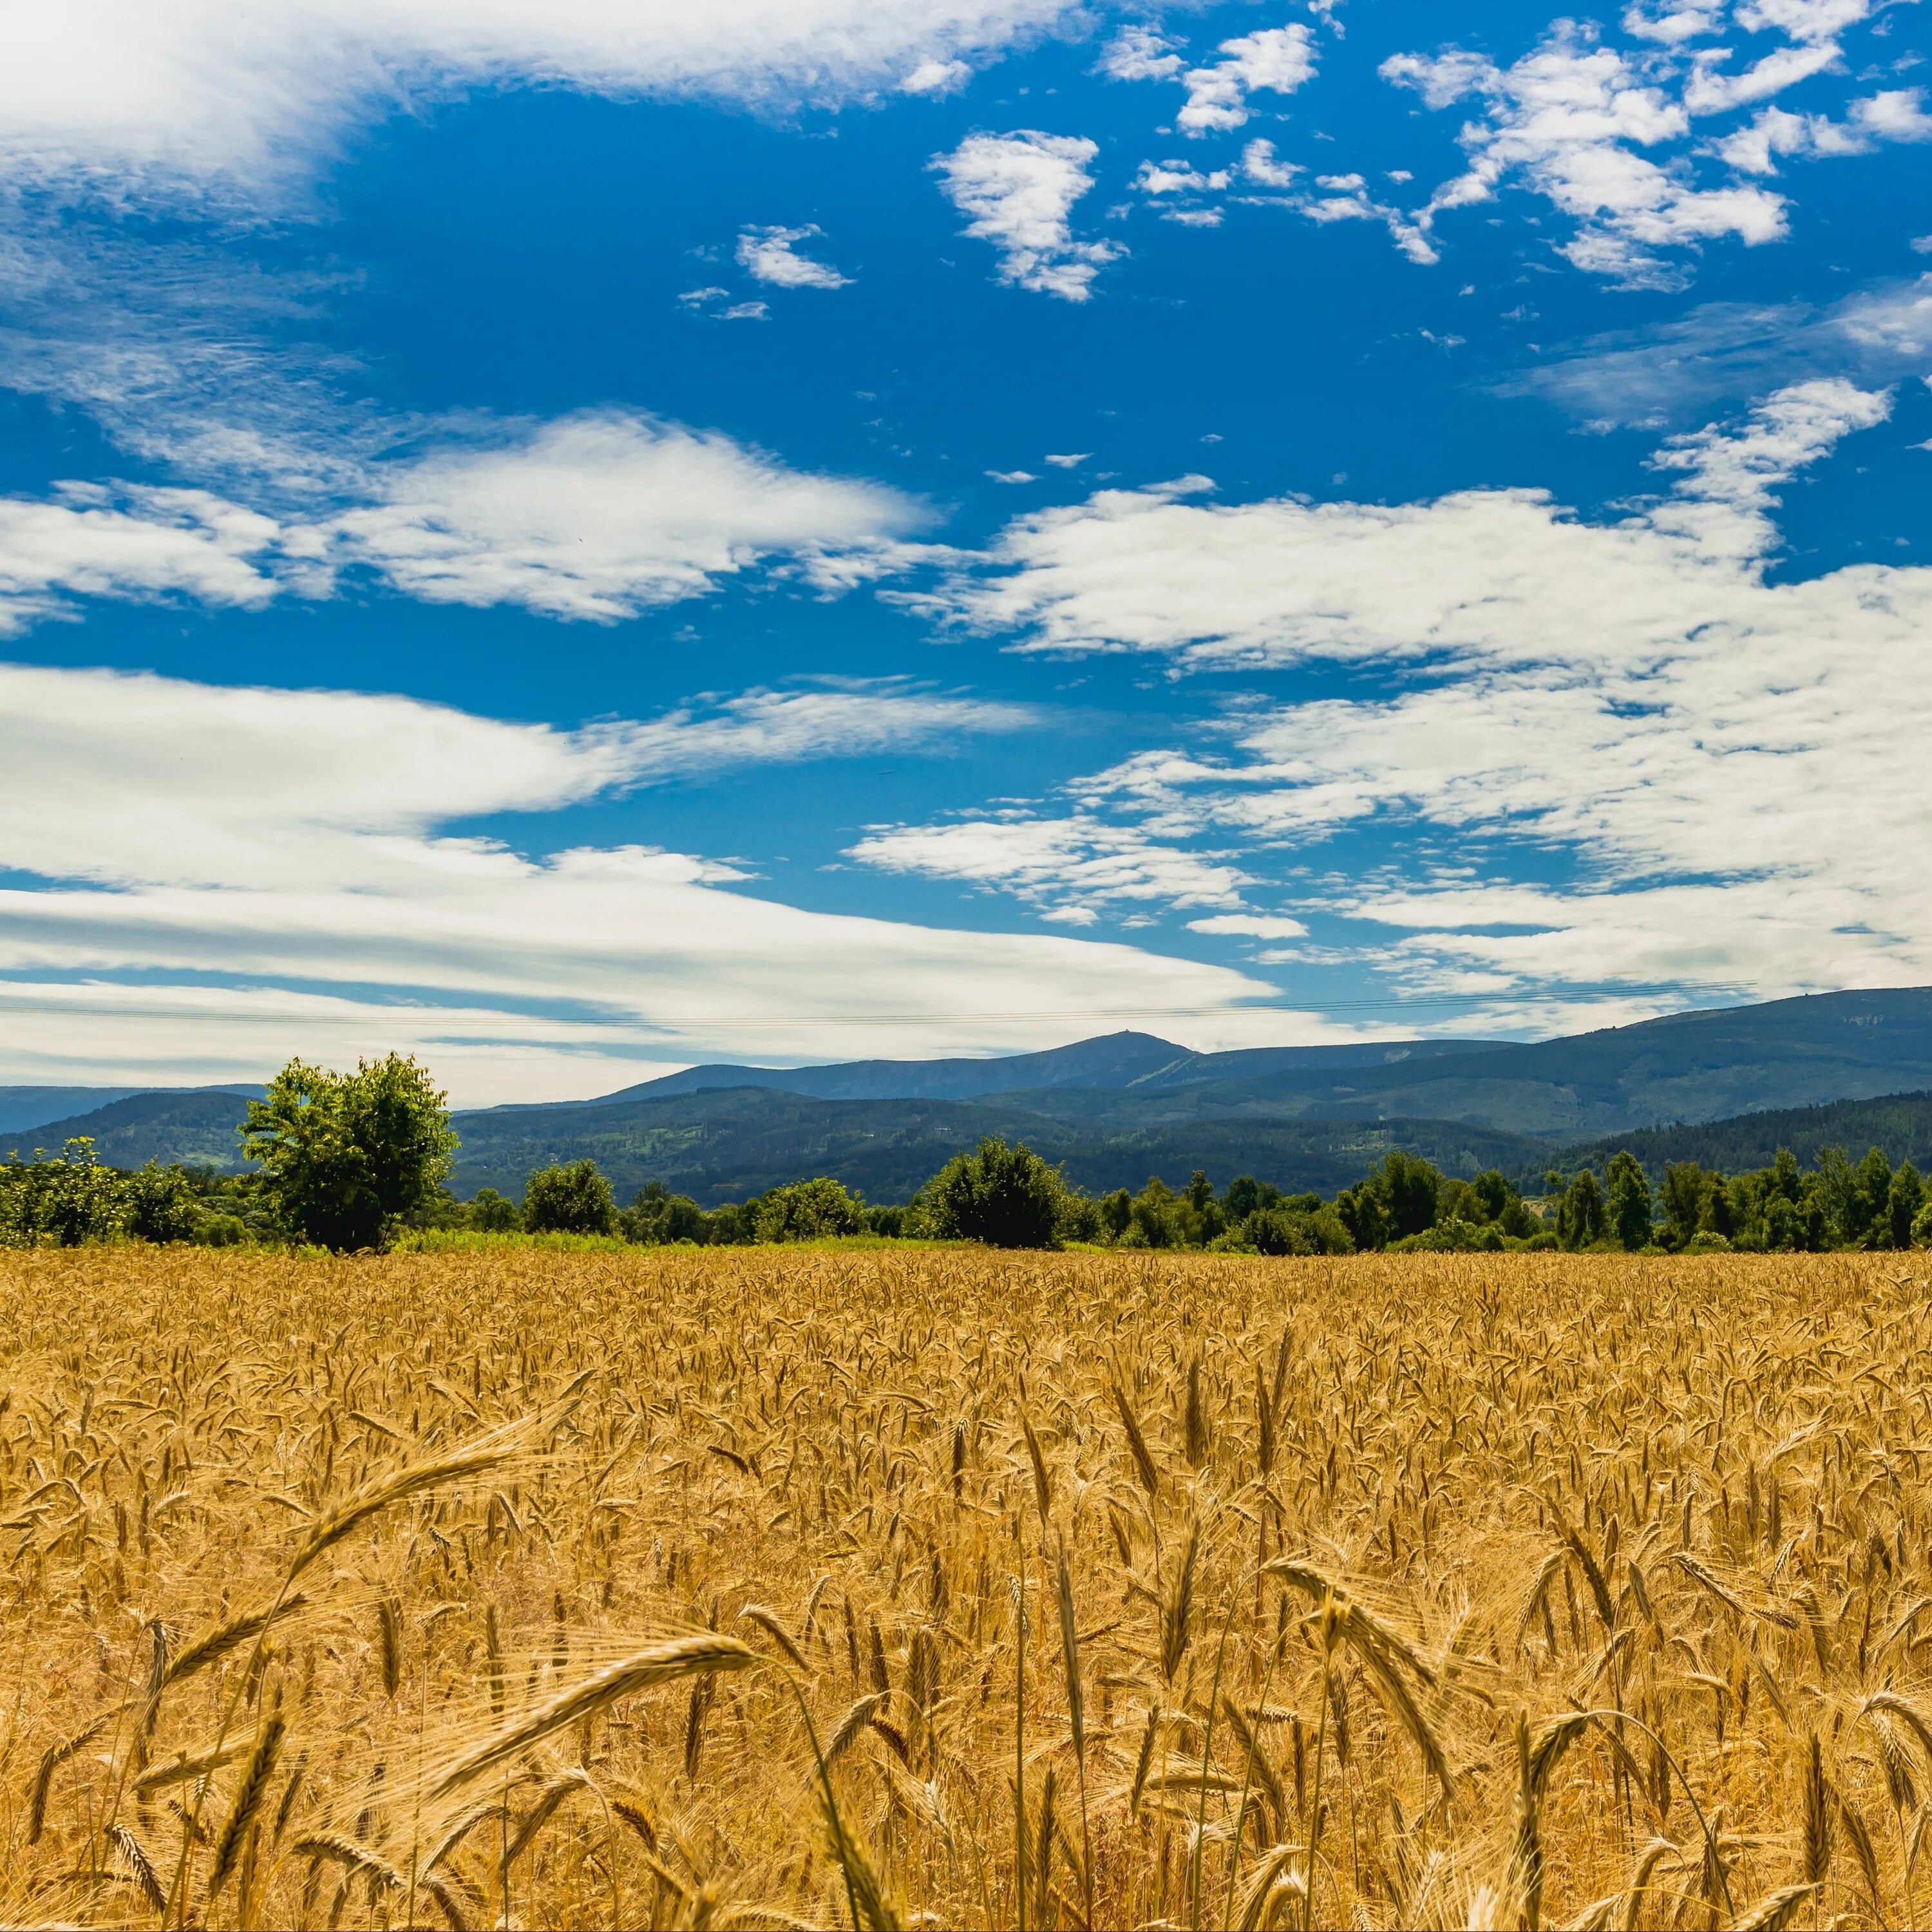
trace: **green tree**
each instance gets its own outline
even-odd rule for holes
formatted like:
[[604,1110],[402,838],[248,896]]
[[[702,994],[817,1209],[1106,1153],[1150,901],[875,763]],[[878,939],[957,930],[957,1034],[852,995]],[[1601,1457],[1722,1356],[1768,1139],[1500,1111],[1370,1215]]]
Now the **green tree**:
[[481,1188],[467,1205],[468,1224],[477,1231],[496,1233],[509,1232],[520,1227],[522,1217],[517,1204],[491,1187]]
[[1484,1222],[1495,1222],[1503,1221],[1512,1203],[1520,1202],[1520,1196],[1500,1170],[1491,1169],[1478,1173],[1468,1185],[1468,1191],[1479,1210],[1479,1219]]
[[1125,1240],[1129,1246],[1160,1250],[1181,1245],[1184,1238],[1178,1212],[1184,1202],[1159,1176],[1151,1177],[1132,1202],[1130,1227]]
[[617,1212],[610,1184],[593,1160],[587,1157],[568,1163],[555,1163],[532,1173],[526,1183],[523,1209],[524,1223],[530,1232],[608,1235],[617,1230]]
[[1626,1252],[1635,1252],[1650,1243],[1653,1210],[1651,1191],[1640,1164],[1630,1152],[1620,1150],[1612,1155],[1606,1168],[1608,1185],[1606,1217],[1609,1232]]
[[1375,1183],[1385,1204],[1390,1240],[1399,1239],[1423,1231],[1434,1224],[1443,1178],[1438,1169],[1421,1156],[1394,1150],[1385,1157]]
[[1324,1205],[1312,1213],[1277,1205],[1256,1210],[1232,1230],[1229,1239],[1242,1250],[1268,1256],[1342,1255],[1354,1252],[1354,1243],[1334,1208]]
[[1604,1238],[1606,1220],[1604,1192],[1594,1172],[1586,1169],[1570,1182],[1562,1196],[1557,1213],[1557,1232],[1563,1247],[1574,1250],[1584,1247]]
[[954,1156],[922,1191],[928,1222],[937,1238],[976,1240],[997,1247],[1043,1249],[1055,1246],[1066,1190],[1061,1172],[1021,1143],[1010,1147],[998,1137],[983,1137],[974,1152]]
[[1682,1249],[1702,1227],[1710,1189],[1709,1182],[1700,1164],[1694,1160],[1670,1163],[1665,1169],[1662,1193],[1666,1232],[1670,1246]]
[[1257,1209],[1276,1205],[1280,1198],[1278,1190],[1271,1185],[1257,1182],[1252,1176],[1240,1176],[1230,1183],[1224,1199],[1224,1212],[1227,1222],[1232,1226],[1244,1220]]
[[710,1233],[707,1216],[690,1197],[671,1194],[662,1183],[652,1181],[638,1192],[630,1208],[622,1212],[619,1217],[626,1238],[645,1244],[661,1245],[680,1243],[704,1244]]
[[1926,1197],[1923,1182],[1915,1166],[1909,1160],[1903,1162],[1892,1176],[1888,1190],[1886,1216],[1892,1247],[1904,1250],[1913,1246],[1912,1228]]
[[158,1244],[184,1242],[198,1239],[205,1218],[189,1178],[178,1165],[164,1168],[152,1161],[125,1178],[121,1188],[124,1232],[138,1239]]
[[126,1204],[120,1175],[98,1162],[92,1137],[68,1139],[62,1154],[23,1163],[13,1159],[0,1164],[0,1240],[33,1245],[48,1241],[66,1247],[112,1238],[122,1231]]
[[244,1156],[263,1166],[284,1220],[306,1240],[340,1252],[381,1247],[397,1222],[428,1202],[447,1177],[458,1141],[449,1128],[446,1096],[416,1060],[392,1053],[378,1062],[362,1061],[353,1074],[339,1074],[293,1059],[275,1076],[263,1101],[250,1102],[242,1133]]
[[1338,1195],[1333,1207],[1358,1251],[1366,1252],[1384,1248],[1390,1238],[1388,1216],[1382,1194],[1372,1183],[1364,1182]]
[[1882,1150],[1874,1145],[1856,1169],[1850,1223],[1845,1233],[1846,1241],[1874,1247],[1892,1246],[1888,1207],[1892,1178],[1891,1166]]
[[1109,1238],[1118,1243],[1125,1234],[1132,1220],[1132,1196],[1124,1187],[1104,1196],[1100,1203],[1102,1222]]
[[820,1177],[797,1184],[773,1189],[760,1198],[754,1217],[754,1239],[760,1243],[790,1243],[860,1234],[868,1231],[865,1207],[835,1179]]

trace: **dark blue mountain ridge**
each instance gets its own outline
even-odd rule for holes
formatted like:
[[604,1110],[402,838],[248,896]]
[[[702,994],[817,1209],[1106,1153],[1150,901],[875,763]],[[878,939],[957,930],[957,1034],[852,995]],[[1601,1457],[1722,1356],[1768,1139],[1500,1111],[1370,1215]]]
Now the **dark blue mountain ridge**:
[[1232,1076],[1336,1069],[1466,1053],[1498,1044],[1485,1041],[1412,1040],[1203,1053],[1146,1034],[1126,1030],[1028,1054],[916,1061],[873,1060],[784,1069],[730,1064],[698,1065],[584,1102],[550,1103],[602,1106],[636,1100],[740,1087],[767,1088],[820,1099],[973,1099],[992,1093],[1094,1088],[1127,1090],[1185,1084]]
[[[854,1062],[798,1068],[698,1066],[592,1100],[460,1112],[457,1188],[518,1182],[530,1166],[591,1152],[625,1176],[704,1178],[710,1187],[842,1170],[894,1187],[920,1161],[938,1166],[962,1136],[1010,1127],[1075,1169],[1095,1173],[1147,1157],[1182,1173],[1214,1154],[1288,1185],[1260,1163],[1313,1159],[1312,1126],[1374,1130],[1374,1142],[1439,1148],[1454,1127],[1502,1137],[1482,1156],[1501,1160],[1514,1140],[1558,1150],[1653,1129],[1932,1090],[1932,988],[1830,994],[1688,1013],[1539,1042],[1384,1040],[1337,1046],[1203,1053],[1142,1033],[1116,1033],[1040,1053],[973,1059]],[[0,1153],[92,1135],[104,1160],[130,1166],[151,1157],[239,1165],[234,1134],[244,1108],[239,1088],[129,1093],[92,1111],[5,1132]],[[1360,1142],[1330,1133],[1319,1138],[1330,1166]],[[868,1141],[895,1157],[876,1171],[860,1154]]]

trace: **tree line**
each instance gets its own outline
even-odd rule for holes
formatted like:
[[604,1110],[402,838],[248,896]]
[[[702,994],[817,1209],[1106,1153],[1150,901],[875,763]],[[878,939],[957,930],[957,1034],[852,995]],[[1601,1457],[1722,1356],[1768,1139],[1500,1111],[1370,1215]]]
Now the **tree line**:
[[444,1095],[414,1060],[394,1054],[344,1075],[292,1060],[250,1107],[240,1135],[250,1171],[237,1176],[178,1164],[120,1171],[98,1162],[88,1141],[70,1141],[60,1154],[0,1160],[0,1245],[69,1245],[112,1239],[224,1246],[248,1242],[310,1244],[343,1252],[383,1248],[410,1230],[599,1236],[650,1246],[771,1244],[862,1236],[1048,1249],[1070,1245],[1261,1255],[1342,1255],[1364,1251],[1816,1251],[1932,1246],[1932,1198],[1910,1160],[1894,1168],[1876,1147],[1855,1165],[1841,1148],[1826,1147],[1808,1171],[1786,1149],[1767,1167],[1728,1175],[1690,1160],[1666,1164],[1656,1184],[1628,1150],[1571,1173],[1551,1168],[1534,1197],[1495,1169],[1465,1180],[1400,1150],[1330,1199],[1238,1176],[1220,1193],[1199,1169],[1178,1190],[1154,1177],[1137,1192],[1084,1193],[1032,1150],[990,1138],[955,1156],[904,1204],[869,1204],[832,1177],[818,1177],[710,1209],[652,1183],[622,1207],[593,1160],[552,1163],[530,1175],[520,1202],[488,1187],[461,1202],[447,1187],[457,1145]]

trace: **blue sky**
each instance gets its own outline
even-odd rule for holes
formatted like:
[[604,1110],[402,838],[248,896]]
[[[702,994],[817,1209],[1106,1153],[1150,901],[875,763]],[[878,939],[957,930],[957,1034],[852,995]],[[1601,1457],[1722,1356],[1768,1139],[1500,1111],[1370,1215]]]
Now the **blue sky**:
[[1932,896],[1923,883],[1932,579],[1932,76],[1921,8],[1870,0],[1673,0],[1579,14],[1357,1],[1124,9],[1033,0],[724,0],[674,21],[604,0],[296,3],[260,19],[97,1],[0,26],[0,1081],[222,1080],[396,1046],[422,1052],[464,1102],[590,1094],[695,1059],[1011,1051],[1132,1024],[1206,1046],[1446,1030],[1525,1035],[1797,991],[1932,980]]

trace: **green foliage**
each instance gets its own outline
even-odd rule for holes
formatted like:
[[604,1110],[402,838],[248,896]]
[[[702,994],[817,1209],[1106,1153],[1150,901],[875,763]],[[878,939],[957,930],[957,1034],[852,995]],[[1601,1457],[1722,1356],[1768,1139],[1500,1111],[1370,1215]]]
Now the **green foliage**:
[[1604,1190],[1594,1173],[1586,1169],[1572,1180],[1563,1194],[1557,1213],[1557,1232],[1561,1244],[1566,1249],[1576,1250],[1586,1247],[1603,1239],[1607,1221],[1606,1202]]
[[480,1190],[468,1204],[466,1219],[470,1227],[482,1232],[498,1233],[511,1232],[521,1226],[522,1216],[518,1205],[493,1188],[485,1187]]
[[652,1245],[709,1243],[712,1235],[711,1217],[687,1196],[670,1193],[661,1183],[652,1182],[638,1192],[632,1205],[617,1216],[622,1232],[629,1240]]
[[975,1151],[953,1156],[922,1192],[926,1224],[937,1238],[974,1240],[1001,1248],[1049,1248],[1058,1245],[1058,1228],[1066,1190],[1060,1172],[1021,1143],[1010,1147],[995,1136],[982,1138]]
[[531,1232],[608,1235],[617,1232],[618,1216],[610,1185],[594,1160],[587,1158],[566,1164],[553,1164],[532,1174],[527,1182],[523,1210],[524,1225]]
[[130,1237],[158,1244],[184,1242],[202,1238],[202,1227],[206,1220],[188,1174],[178,1166],[164,1168],[152,1162],[126,1178],[122,1184],[122,1229]]
[[378,1062],[362,1061],[353,1074],[339,1074],[292,1059],[270,1083],[265,1100],[250,1102],[242,1136],[244,1156],[262,1165],[286,1222],[305,1239],[339,1252],[382,1247],[404,1218],[417,1211],[434,1196],[448,1173],[457,1142],[448,1126],[446,1097],[415,1060],[392,1053]]
[[68,1247],[111,1238],[122,1232],[125,1216],[124,1190],[119,1174],[97,1162],[92,1138],[70,1138],[62,1156],[23,1162],[12,1158],[0,1166],[0,1238],[10,1245],[57,1245]]
[[1913,1229],[1926,1198],[1924,1184],[1916,1167],[1907,1160],[1893,1174],[1888,1187],[1885,1222],[1891,1247],[1904,1250],[1914,1246]]
[[1279,1204],[1255,1209],[1214,1245],[1226,1251],[1246,1252],[1274,1256],[1345,1255],[1355,1251],[1352,1238],[1334,1208],[1324,1204],[1311,1211],[1302,1208]]
[[1626,1252],[1636,1252],[1649,1244],[1652,1234],[1652,1202],[1649,1187],[1640,1165],[1628,1151],[1620,1150],[1611,1156],[1607,1168],[1606,1228],[1610,1237]]
[[760,1243],[793,1243],[856,1234],[867,1232],[865,1207],[835,1180],[821,1177],[792,1186],[771,1190],[759,1202],[753,1220],[754,1238]]

